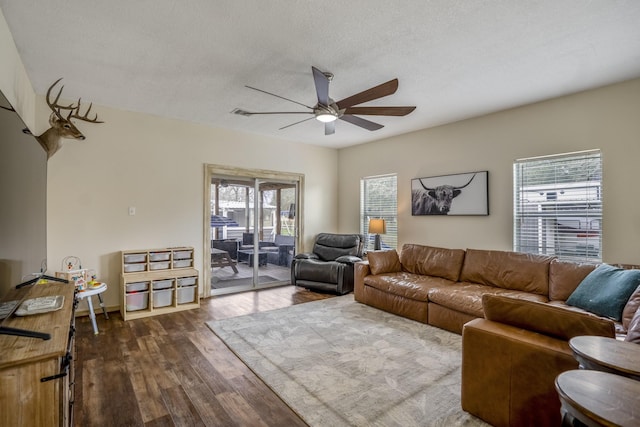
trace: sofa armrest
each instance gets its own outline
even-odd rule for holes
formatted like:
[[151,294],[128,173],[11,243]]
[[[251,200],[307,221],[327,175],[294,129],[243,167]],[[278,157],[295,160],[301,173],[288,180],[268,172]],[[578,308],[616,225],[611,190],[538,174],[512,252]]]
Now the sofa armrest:
[[357,262],[354,266],[354,296],[355,300],[360,302],[364,302],[364,278],[371,274],[369,263],[366,259],[365,261]]
[[295,255],[294,259],[300,260],[301,259],[311,259],[318,260],[319,258],[319,256],[317,254],[313,253],[299,253]]
[[358,257],[349,255],[345,255],[337,258],[334,260],[337,262],[345,264],[351,264],[362,261],[362,259]]
[[568,341],[575,336],[586,335],[594,335],[615,338],[615,326],[613,321],[592,315],[572,311],[543,303],[496,295],[485,294],[482,298],[484,317],[489,320],[536,332]]

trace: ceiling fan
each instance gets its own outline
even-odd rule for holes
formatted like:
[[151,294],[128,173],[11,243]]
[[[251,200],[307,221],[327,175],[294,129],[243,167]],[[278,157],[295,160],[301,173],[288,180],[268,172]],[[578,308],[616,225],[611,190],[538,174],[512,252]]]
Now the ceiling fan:
[[398,78],[394,79],[361,92],[336,102],[329,97],[329,84],[333,78],[333,73],[323,72],[312,66],[312,70],[317,96],[317,103],[314,107],[250,86],[244,86],[306,107],[309,111],[252,112],[237,108],[232,111],[232,113],[244,116],[275,114],[312,114],[312,117],[281,127],[280,130],[315,118],[325,124],[325,135],[335,134],[335,121],[339,119],[371,131],[379,130],[384,126],[357,116],[364,115],[393,116],[404,116],[412,112],[417,107],[413,106],[373,106],[365,107],[356,105],[394,94],[398,87]]

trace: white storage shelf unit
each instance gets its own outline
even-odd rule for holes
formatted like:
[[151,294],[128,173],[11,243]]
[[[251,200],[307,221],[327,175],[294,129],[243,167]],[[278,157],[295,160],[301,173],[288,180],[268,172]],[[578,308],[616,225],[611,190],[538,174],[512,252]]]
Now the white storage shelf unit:
[[124,320],[128,320],[199,307],[199,272],[193,268],[193,247],[178,247],[146,250],[131,250],[122,252],[121,297],[121,313]]

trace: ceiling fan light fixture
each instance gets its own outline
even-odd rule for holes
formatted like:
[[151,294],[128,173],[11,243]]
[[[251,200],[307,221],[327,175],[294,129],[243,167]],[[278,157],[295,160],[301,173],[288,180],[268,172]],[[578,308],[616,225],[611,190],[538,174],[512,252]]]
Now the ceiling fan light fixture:
[[335,133],[335,121],[339,119],[369,131],[379,130],[385,126],[360,117],[362,115],[385,116],[404,116],[412,112],[417,107],[413,106],[369,106],[365,107],[358,105],[394,94],[398,87],[398,78],[393,79],[355,94],[336,102],[329,95],[329,84],[333,78],[333,73],[323,72],[312,65],[312,72],[318,102],[313,107],[267,91],[250,86],[246,87],[305,107],[312,111],[263,111],[253,112],[235,108],[232,113],[245,116],[276,114],[309,114],[313,116],[279,128],[281,130],[315,118],[324,125],[325,135],[331,135]]
[[316,115],[316,119],[324,123],[332,122],[336,120],[337,120],[338,116],[329,112],[324,112]]

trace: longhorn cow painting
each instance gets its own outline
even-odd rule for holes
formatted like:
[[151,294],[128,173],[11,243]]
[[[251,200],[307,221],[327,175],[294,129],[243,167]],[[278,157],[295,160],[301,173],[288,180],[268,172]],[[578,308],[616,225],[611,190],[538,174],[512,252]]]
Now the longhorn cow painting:
[[465,173],[412,179],[411,185],[412,201],[412,215],[416,216],[421,215],[489,215],[488,194],[488,171]]

